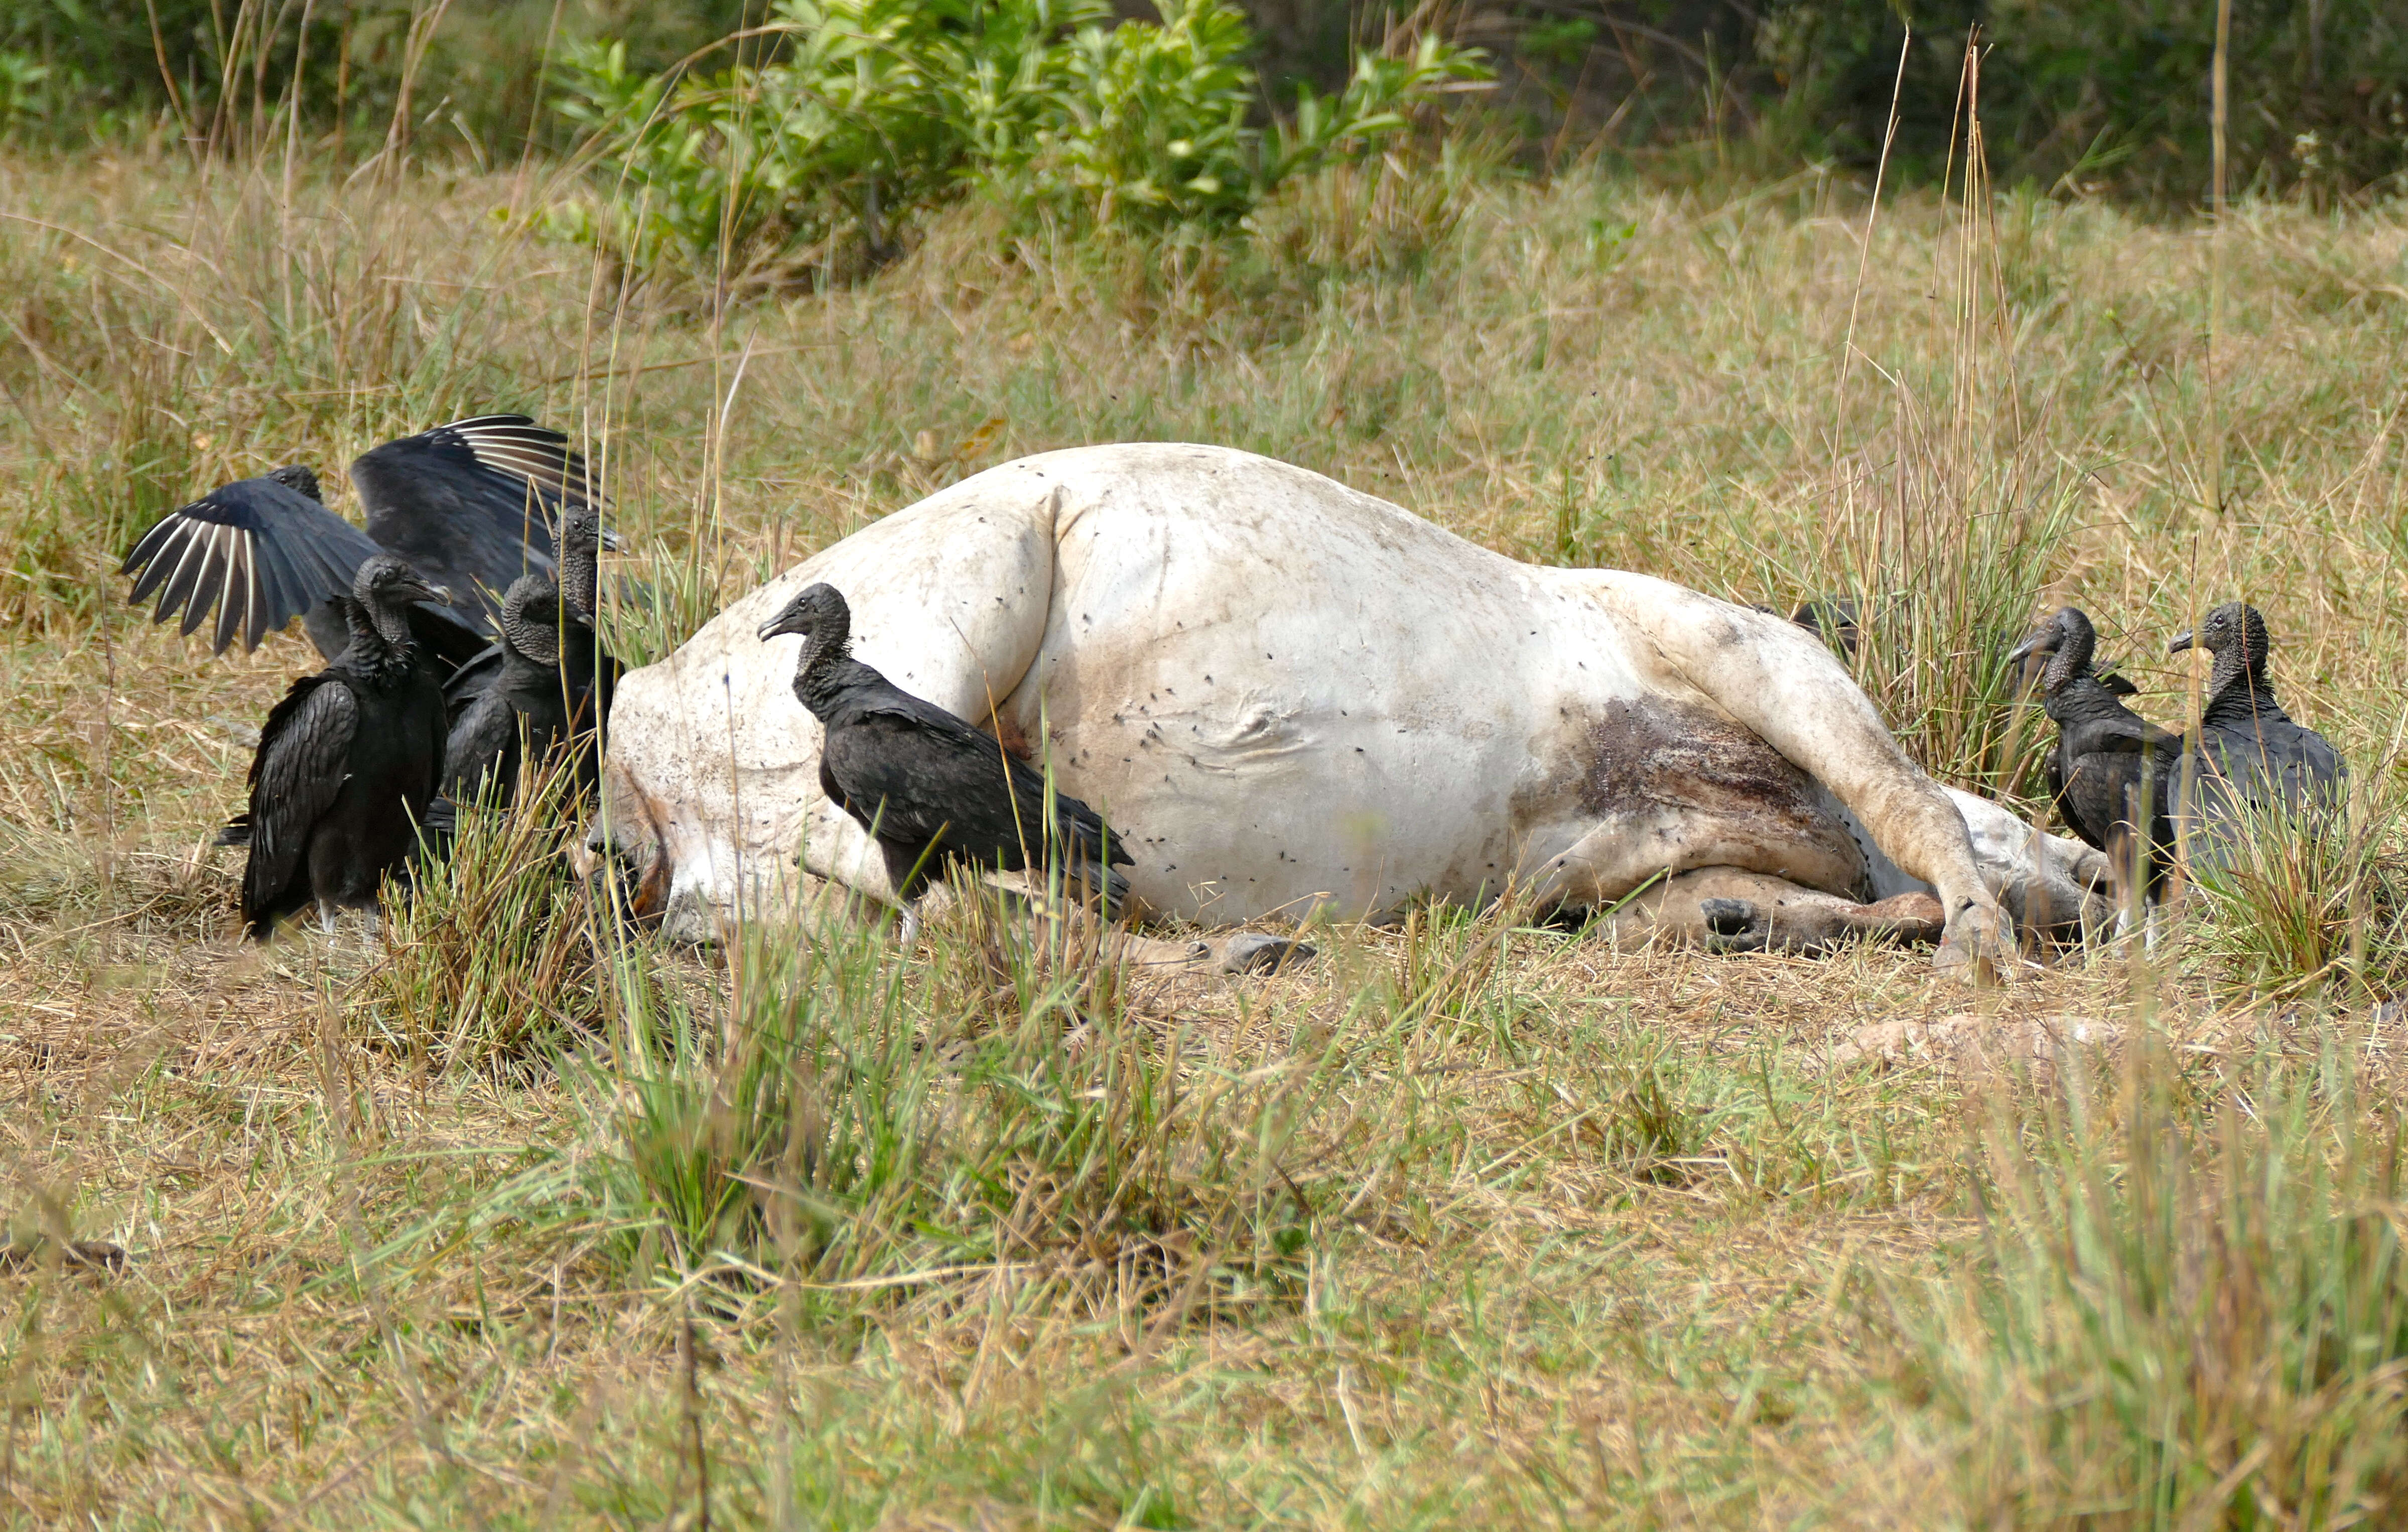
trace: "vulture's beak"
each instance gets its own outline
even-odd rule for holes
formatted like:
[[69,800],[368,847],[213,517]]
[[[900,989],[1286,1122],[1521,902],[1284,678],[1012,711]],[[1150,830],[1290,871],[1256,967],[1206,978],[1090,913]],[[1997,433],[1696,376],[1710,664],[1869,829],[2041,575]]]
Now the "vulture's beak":
[[2168,653],[2177,653],[2192,649],[2196,643],[2195,631],[2186,630],[2174,637],[2170,643]]
[[807,633],[809,626],[809,618],[790,610],[781,613],[758,630],[758,637],[764,641],[787,634]]
[[604,551],[618,552],[625,551],[627,544],[624,537],[612,529],[605,528],[600,532],[600,547]]
[[2054,648],[2054,636],[2044,633],[2032,636],[2017,646],[2007,654],[2006,661],[2010,665],[2019,663],[2046,648]]
[[405,592],[410,600],[421,603],[451,607],[454,602],[454,594],[448,587],[432,585],[420,580]]

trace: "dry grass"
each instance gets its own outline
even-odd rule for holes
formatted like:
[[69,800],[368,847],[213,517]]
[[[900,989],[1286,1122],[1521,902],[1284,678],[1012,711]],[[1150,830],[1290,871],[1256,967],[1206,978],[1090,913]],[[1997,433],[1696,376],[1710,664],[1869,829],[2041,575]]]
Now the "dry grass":
[[[1944,773],[2012,772],[2013,747],[1929,716],[1980,664],[1979,629],[2079,598],[2161,719],[2184,711],[2163,637],[2234,592],[2270,612],[2278,689],[2341,745],[2372,805],[2393,801],[2408,308],[2400,217],[2246,208],[2227,234],[2225,504],[2205,494],[2208,237],[2093,207],[2000,199],[1975,238],[1937,205],[1885,208],[1858,297],[1860,204],[1812,179],[1712,201],[1571,177],[1544,189],[1450,170],[1443,198],[1375,171],[1296,188],[1249,245],[1162,257],[1125,246],[992,251],[974,211],[869,286],[700,325],[491,216],[534,193],[498,178],[351,188],[148,163],[0,164],[0,1202],[24,1257],[2,1268],[0,1506],[22,1525],[2304,1525],[2398,1516],[2400,1358],[2393,1049],[2348,991],[2252,1012],[2203,947],[2074,958],[2008,991],[1970,996],[1888,951],[1814,960],[1610,951],[1595,939],[1434,914],[1399,932],[1337,931],[1303,974],[1086,990],[978,921],[938,932],[910,962],[838,943],[813,975],[757,952],[718,966],[589,924],[569,970],[596,1041],[499,1069],[431,1052],[459,1018],[408,1015],[409,986],[356,929],[247,951],[230,941],[233,856],[203,842],[237,796],[251,728],[308,653],[297,636],[222,662],[118,606],[113,561],[142,519],[213,482],[297,458],[329,467],[384,437],[472,409],[523,406],[588,435],[643,551],[629,566],[679,597],[622,650],[656,651],[719,596],[938,485],[1024,451],[1148,436],[1231,442],[1326,470],[1514,554],[1643,567],[1753,600],[1838,589],[1914,597],[1956,578],[1967,652],[1878,651],[1870,679]],[[1885,1070],[1827,1062],[1858,1025],[1966,1010],[2146,1022],[2166,1040],[2036,1089],[1921,1063]],[[899,1146],[891,1174],[803,1151],[876,1129]],[[124,1246],[122,1274],[61,1265],[64,1238]],[[699,1211],[668,1183],[674,1151],[705,1193],[749,1188]]]

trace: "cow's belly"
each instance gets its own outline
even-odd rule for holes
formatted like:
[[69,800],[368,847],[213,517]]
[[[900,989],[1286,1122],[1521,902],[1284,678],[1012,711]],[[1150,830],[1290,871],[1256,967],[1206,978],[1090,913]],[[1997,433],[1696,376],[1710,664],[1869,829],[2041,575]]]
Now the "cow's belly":
[[1666,870],[1730,865],[1849,895],[1864,884],[1864,859],[1828,792],[1701,696],[1667,696],[1659,679],[1642,676],[1624,635],[1574,576],[1458,559],[1433,569],[1419,547],[1336,534],[1305,557],[1286,547],[1255,584],[1246,572],[1270,540],[1249,518],[1234,516],[1159,543],[1102,517],[1065,529],[1045,640],[1023,684],[999,710],[1026,742],[1045,734],[1062,780],[1127,838],[1132,889],[1151,910],[1212,922],[1391,911],[1420,896],[1477,902],[1511,888],[1574,905],[1612,901]]
[[[1354,521],[1300,514],[1286,477],[1268,475],[1211,517],[1168,518],[1124,502],[1065,519],[1043,644],[1001,713],[1006,728],[1032,746],[1042,733],[1062,780],[1127,837],[1132,889],[1150,909],[1213,923],[1281,915],[1382,913],[1423,895],[1470,900],[1499,890],[1516,869],[1510,806],[1529,779],[1540,677],[1555,663],[1519,566],[1379,514]],[[1299,548],[1289,529],[1319,521],[1316,537]]]
[[1042,706],[1059,774],[1125,836],[1132,889],[1152,910],[1215,922],[1327,911],[1357,917],[1395,909],[1419,894],[1468,900],[1498,891],[1515,871],[1511,800],[1529,764],[1524,735],[1489,709],[1398,710],[1311,680],[1226,681],[1235,657],[1222,642],[1174,638],[1156,646],[1142,667],[1119,667],[1109,696],[1058,675],[1043,697],[1014,698],[1022,727],[1034,735]]
[[1657,876],[1708,867],[1737,867],[1853,899],[1871,896],[1865,843],[1830,791],[1704,697],[1659,690],[1615,694],[1591,692],[1565,701],[1560,725],[1540,747],[1547,767],[1541,784],[1514,806],[1526,848],[1525,882],[1539,897],[1577,907],[1618,900]]

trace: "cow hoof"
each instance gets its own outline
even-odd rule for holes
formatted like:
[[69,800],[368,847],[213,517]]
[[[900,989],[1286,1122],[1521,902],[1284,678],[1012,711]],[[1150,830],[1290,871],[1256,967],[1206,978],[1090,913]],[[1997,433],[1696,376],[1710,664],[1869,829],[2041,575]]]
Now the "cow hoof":
[[1707,934],[1707,947],[1715,952],[1744,952],[1763,950],[1769,942],[1770,923],[1762,908],[1750,901],[1732,898],[1712,898],[1699,900],[1698,908]]
[[1224,949],[1220,965],[1223,971],[1234,974],[1272,974],[1307,962],[1315,955],[1316,950],[1308,944],[1262,934],[1242,934],[1230,938]]
[[1944,936],[1944,908],[1935,895],[1921,892],[1902,894],[1864,907],[1857,920],[1857,927],[1899,942],[1939,942]]
[[1943,938],[1933,958],[1934,970],[1975,984],[1994,984],[2011,976],[2016,970],[2016,957],[2003,920],[1994,904],[1986,907],[1968,902],[1947,924]]

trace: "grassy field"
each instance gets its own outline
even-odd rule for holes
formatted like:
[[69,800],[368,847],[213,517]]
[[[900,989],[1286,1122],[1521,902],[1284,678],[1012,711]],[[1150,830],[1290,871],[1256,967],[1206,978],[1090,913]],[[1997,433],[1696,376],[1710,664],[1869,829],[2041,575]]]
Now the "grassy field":
[[[29,1526],[2028,1525],[2328,1527],[2408,1516],[2408,1263],[2400,1247],[2400,1022],[2373,1009],[2401,968],[2398,651],[2408,609],[2408,214],[2240,208],[2221,233],[2028,197],[1866,199],[1819,179],[1674,193],[1570,174],[1541,188],[1455,164],[1402,162],[1292,185],[1240,242],[1182,251],[1010,236],[968,209],[867,285],[709,316],[525,235],[540,180],[479,176],[346,185],[312,170],[0,162],[0,1202],[15,1241],[0,1258],[0,1520]],[[760,938],[700,956],[616,930],[534,845],[483,838],[390,934],[232,940],[236,852],[210,850],[269,702],[316,660],[297,633],[221,661],[124,606],[115,561],[149,519],[221,481],[296,459],[330,471],[376,441],[465,413],[521,408],[580,434],[602,463],[659,610],[613,617],[621,654],[658,654],[731,593],[937,486],[1027,451],[1149,437],[1229,442],[1326,471],[1518,557],[1649,569],[1749,601],[1860,591],[1881,602],[1864,679],[1933,771],[2010,795],[2028,789],[2035,720],[2002,704],[1995,656],[2042,609],[2078,600],[2162,723],[2193,706],[2164,638],[2236,594],[2268,611],[2279,693],[2353,762],[2356,834],[2321,864],[2278,860],[2155,950],[2069,952],[2001,990],[1942,983],[1919,953],[1862,950],[1818,961],[1645,951],[1443,909],[1391,931],[1326,930],[1320,963],[1270,980],[1100,976],[1043,936],[966,918],[911,952]],[[1838,1055],[1861,1027],[1974,1014],[1987,1026],[2078,1017],[2125,1038],[2004,1068],[1936,1046],[1888,1061]],[[64,1263],[65,1238],[122,1246],[121,1271]]]

